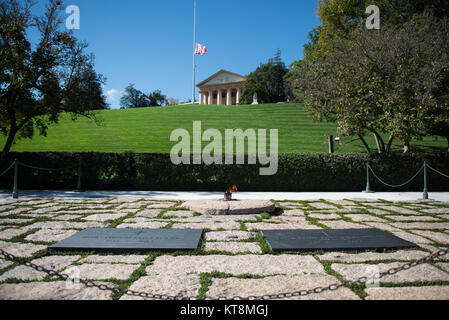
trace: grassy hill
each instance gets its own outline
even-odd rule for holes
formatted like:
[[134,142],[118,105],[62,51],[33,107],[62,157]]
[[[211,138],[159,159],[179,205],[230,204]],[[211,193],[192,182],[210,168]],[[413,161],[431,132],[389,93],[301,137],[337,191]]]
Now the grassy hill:
[[[21,140],[13,147],[11,151],[24,152],[42,152],[46,151],[67,152],[120,152],[133,151],[139,153],[169,153],[175,143],[170,141],[170,135],[173,130],[179,128],[186,129],[192,134],[193,121],[201,120],[203,131],[209,128],[219,129],[224,134],[224,129],[279,129],[279,153],[328,153],[327,134],[335,134],[335,126],[331,124],[313,122],[300,104],[266,104],[251,106],[219,106],[197,105],[119,110],[108,110],[99,112],[99,116],[103,121],[103,125],[97,126],[93,121],[86,119],[80,119],[74,122],[65,114],[59,123],[50,127],[47,137],[36,136],[31,140]],[[343,143],[336,144],[336,153],[355,152],[365,152],[361,143],[355,139],[346,138]],[[428,137],[423,141],[412,141],[412,148],[445,148],[445,141],[441,138]],[[374,149],[374,140],[369,137],[368,141]],[[400,141],[396,141],[395,147],[402,148]],[[4,146],[5,138],[0,137],[0,144]]]

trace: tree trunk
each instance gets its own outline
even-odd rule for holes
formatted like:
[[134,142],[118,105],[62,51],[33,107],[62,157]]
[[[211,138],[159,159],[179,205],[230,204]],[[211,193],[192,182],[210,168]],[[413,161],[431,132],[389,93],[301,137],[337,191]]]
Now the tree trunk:
[[386,152],[389,153],[390,153],[392,144],[394,140],[394,136],[391,135],[389,138],[386,148]]
[[445,136],[445,137],[447,140],[448,145],[448,149],[447,152],[449,152],[449,136]]
[[404,149],[403,153],[409,153],[411,151],[410,148],[410,142],[408,141],[404,141]]
[[362,142],[368,153],[371,153],[371,150],[369,146],[366,141],[362,135],[358,135],[359,138]]
[[2,153],[4,154],[9,153],[10,150],[13,144],[15,136],[17,132],[13,130],[10,130],[8,137],[3,149]]
[[334,138],[333,136],[329,136],[329,153],[332,154],[334,153]]
[[380,153],[384,153],[385,151],[385,146],[384,142],[382,138],[377,132],[373,132],[376,142],[379,154]]

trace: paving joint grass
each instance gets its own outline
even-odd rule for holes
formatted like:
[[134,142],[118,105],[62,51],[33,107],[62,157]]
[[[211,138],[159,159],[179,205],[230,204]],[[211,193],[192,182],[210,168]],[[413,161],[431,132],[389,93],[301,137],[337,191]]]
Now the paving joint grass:
[[[339,282],[344,284],[348,283],[343,276],[331,268],[331,263],[328,261],[320,260],[318,257],[314,256],[317,261],[320,262],[324,269],[326,273],[327,274],[332,276],[336,278]],[[365,299],[367,295],[365,291],[366,285],[364,284],[352,284],[345,287],[347,287],[348,288],[356,294],[360,299],[365,300]]]

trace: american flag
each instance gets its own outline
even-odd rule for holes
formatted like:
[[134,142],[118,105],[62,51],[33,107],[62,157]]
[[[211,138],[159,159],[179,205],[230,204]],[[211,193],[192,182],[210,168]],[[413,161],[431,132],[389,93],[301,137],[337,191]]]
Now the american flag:
[[203,56],[205,55],[207,51],[207,47],[200,44],[197,44],[195,50],[195,54]]

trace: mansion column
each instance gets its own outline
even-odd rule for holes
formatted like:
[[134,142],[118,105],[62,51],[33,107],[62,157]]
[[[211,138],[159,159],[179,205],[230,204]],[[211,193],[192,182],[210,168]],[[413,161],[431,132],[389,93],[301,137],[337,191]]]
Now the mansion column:
[[232,105],[232,89],[230,88],[228,89],[227,90],[227,94],[226,105]]
[[239,103],[240,98],[242,93],[242,88],[237,88],[236,101],[236,105],[240,104]]
[[210,91],[208,93],[208,103],[209,105],[213,104],[213,93],[214,92]]
[[203,95],[200,91],[199,96],[199,104],[203,104]]
[[222,97],[222,90],[219,89],[217,95],[217,103],[218,105],[222,105],[223,104]]

